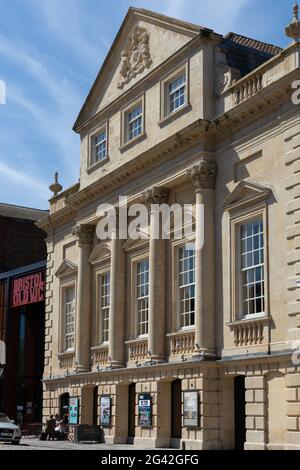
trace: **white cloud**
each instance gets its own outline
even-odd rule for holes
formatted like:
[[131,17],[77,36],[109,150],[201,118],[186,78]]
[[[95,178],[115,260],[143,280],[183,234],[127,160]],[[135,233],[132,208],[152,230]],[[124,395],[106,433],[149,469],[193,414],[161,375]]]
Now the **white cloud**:
[[[84,28],[83,21],[85,17],[90,24],[94,21],[94,16],[90,14],[89,16],[85,13],[92,11],[87,6],[87,1],[67,0],[30,0],[33,6],[33,11],[43,14],[48,29],[52,30],[62,42],[69,44],[70,48],[70,53],[79,56],[81,61],[89,64],[98,59],[100,52],[92,41],[88,40],[90,30]],[[100,23],[95,36],[104,50],[110,48],[110,42],[101,32]]]
[[[47,108],[37,104],[24,95],[23,91],[11,84],[8,89],[8,100],[12,100],[28,112],[34,118],[35,124],[31,127],[34,127],[37,134],[42,134],[48,138],[46,145],[47,147],[49,141],[54,143],[59,147],[61,152],[58,156],[61,161],[68,169],[69,175],[75,177],[78,173],[78,168],[76,169],[74,165],[74,160],[79,163],[75,156],[79,154],[79,139],[74,134],[70,127],[66,124],[66,120],[70,117],[63,114],[60,115],[54,111],[55,112],[50,112]],[[47,155],[47,149],[45,153]]]
[[40,180],[33,176],[25,173],[23,168],[20,170],[13,168],[2,162],[0,162],[0,181],[7,184],[8,181],[22,187],[23,188],[28,189],[32,192],[44,199],[47,194],[47,184],[40,181]]
[[46,65],[31,55],[9,41],[0,34],[0,54],[4,55],[21,67],[24,72],[32,76],[47,93],[54,99],[56,103],[62,107],[70,106],[80,102],[80,97],[77,89],[65,76],[55,76]]

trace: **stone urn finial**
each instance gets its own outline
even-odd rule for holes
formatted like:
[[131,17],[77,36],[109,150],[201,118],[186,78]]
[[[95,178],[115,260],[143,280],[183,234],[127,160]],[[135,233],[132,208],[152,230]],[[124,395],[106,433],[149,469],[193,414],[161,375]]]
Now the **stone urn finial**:
[[63,188],[59,182],[58,181],[58,172],[56,172],[54,176],[54,183],[49,186],[50,191],[53,193],[53,196],[57,196],[59,192],[61,192]]
[[298,2],[296,2],[293,8],[293,18],[291,23],[287,26],[286,25],[285,32],[286,36],[291,38],[295,41],[293,42],[298,42],[300,38],[300,28],[299,13],[299,9]]

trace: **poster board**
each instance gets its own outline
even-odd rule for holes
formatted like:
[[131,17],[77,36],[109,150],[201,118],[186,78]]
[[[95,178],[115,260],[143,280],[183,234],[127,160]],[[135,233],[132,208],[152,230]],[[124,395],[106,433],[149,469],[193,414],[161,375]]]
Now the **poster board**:
[[102,395],[100,398],[100,425],[103,427],[110,427],[111,425],[111,397],[107,395]]
[[198,392],[196,391],[187,391],[183,393],[183,425],[187,427],[198,427],[199,423],[199,407]]
[[70,398],[69,401],[69,424],[73,425],[77,425],[79,421],[79,399],[77,398]]
[[152,398],[150,394],[140,394],[138,398],[138,425],[142,427],[152,427]]

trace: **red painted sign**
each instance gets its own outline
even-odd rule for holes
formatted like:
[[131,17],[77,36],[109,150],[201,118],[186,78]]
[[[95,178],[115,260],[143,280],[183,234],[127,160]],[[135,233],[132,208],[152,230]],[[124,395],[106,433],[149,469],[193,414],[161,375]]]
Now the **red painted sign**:
[[12,307],[17,307],[35,303],[40,302],[45,300],[45,270],[37,273],[29,275],[16,279],[12,280]]

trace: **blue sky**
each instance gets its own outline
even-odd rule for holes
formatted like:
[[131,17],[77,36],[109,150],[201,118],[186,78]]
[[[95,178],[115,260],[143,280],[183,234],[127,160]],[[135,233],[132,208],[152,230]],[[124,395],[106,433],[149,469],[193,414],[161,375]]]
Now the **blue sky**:
[[284,35],[284,27],[291,19],[293,0],[95,0],[0,0],[0,80],[5,81],[7,88],[7,104],[0,106],[0,202],[4,202],[38,208],[47,208],[50,195],[48,188],[55,171],[59,170],[61,182],[65,188],[77,181],[79,176],[79,137],[71,130],[77,115],[127,11],[130,6],[142,7],[209,27],[220,33],[233,31],[285,47],[290,42]]

